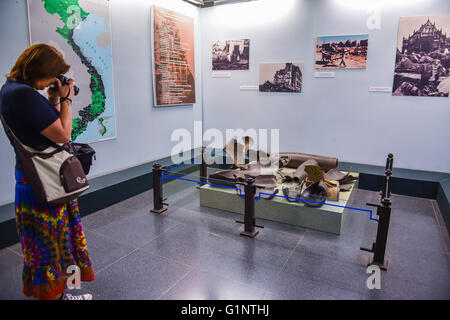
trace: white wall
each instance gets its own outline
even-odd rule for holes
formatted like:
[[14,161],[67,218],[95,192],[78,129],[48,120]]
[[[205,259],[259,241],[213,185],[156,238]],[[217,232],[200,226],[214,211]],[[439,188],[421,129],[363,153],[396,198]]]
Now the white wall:
[[[450,98],[418,97],[395,97],[388,93],[372,93],[368,91],[369,86],[392,86],[399,16],[450,14],[450,0],[260,0],[253,2],[203,9],[201,13],[204,87],[204,113],[205,129],[216,128],[224,132],[226,128],[255,128],[280,129],[281,151],[294,151],[339,157],[340,161],[379,165],[384,166],[386,155],[390,152],[394,153],[396,167],[444,172],[450,172]],[[315,36],[324,35],[355,34],[369,32],[369,50],[367,70],[338,70],[334,79],[314,78]],[[303,90],[302,94],[280,93],[260,93],[256,91],[240,91],[240,85],[259,85],[259,64],[265,62],[291,62],[304,61]],[[212,78],[211,45],[214,40],[241,39],[250,38],[250,71],[231,71],[232,78]],[[381,30],[369,30],[366,23],[369,16],[367,8],[378,2],[381,16]]]
[[[199,32],[199,9],[193,6],[178,0],[111,0],[112,38],[116,120],[117,124],[117,139],[92,144],[97,153],[97,159],[91,169],[90,176],[94,177],[160,158],[169,156],[174,143],[170,142],[171,132],[177,128],[185,128],[193,132],[194,120],[202,120],[201,39]],[[153,102],[151,61],[150,4],[159,5],[195,18],[195,48],[196,104],[186,106],[153,108]],[[29,45],[26,0],[17,1],[0,1],[0,43],[1,49],[0,74],[4,75],[8,73],[18,56]],[[14,201],[14,153],[3,131],[0,135],[0,204]],[[1,86],[5,80],[0,80]]]

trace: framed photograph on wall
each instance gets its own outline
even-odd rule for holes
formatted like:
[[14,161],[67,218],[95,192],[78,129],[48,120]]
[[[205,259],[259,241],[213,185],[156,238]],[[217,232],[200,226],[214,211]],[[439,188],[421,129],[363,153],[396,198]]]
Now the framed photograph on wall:
[[242,39],[240,40],[235,40],[217,41],[213,42],[212,49],[212,70],[249,70],[249,49],[250,39]]
[[194,29],[194,19],[176,12],[156,6],[152,6],[152,33],[153,55],[152,64],[153,66],[154,106],[170,106],[192,104],[196,101],[195,96]]
[[435,16],[409,17],[400,17],[397,41],[396,59],[394,75],[393,92],[393,96],[421,96],[448,97],[450,88],[450,15],[439,15]]
[[297,62],[287,62],[285,63],[264,63],[260,65],[259,88],[259,92],[287,92],[300,93],[302,90],[302,85],[303,63]]
[[349,35],[327,36],[321,36],[316,38],[316,61],[315,65],[316,69],[366,69],[368,46],[368,34],[363,34],[361,35]]

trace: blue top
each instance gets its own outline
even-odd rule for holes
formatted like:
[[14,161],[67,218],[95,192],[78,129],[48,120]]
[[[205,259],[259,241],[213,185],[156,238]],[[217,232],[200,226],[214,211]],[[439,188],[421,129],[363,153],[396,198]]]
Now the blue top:
[[[31,147],[39,149],[45,146],[52,145],[51,141],[40,133],[56,121],[59,116],[59,112],[52,106],[48,100],[37,91],[28,85],[18,81],[8,79],[1,89],[0,94],[0,109],[6,121],[18,139],[24,144]],[[16,170],[23,173],[23,168],[20,160],[16,152]]]

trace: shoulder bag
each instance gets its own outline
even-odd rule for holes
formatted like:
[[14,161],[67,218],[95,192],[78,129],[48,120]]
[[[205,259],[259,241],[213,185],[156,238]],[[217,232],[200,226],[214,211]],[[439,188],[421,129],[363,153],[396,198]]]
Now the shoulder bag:
[[5,131],[16,151],[22,163],[28,181],[33,191],[36,198],[41,205],[54,205],[63,204],[76,198],[89,188],[89,184],[80,161],[74,154],[70,146],[55,143],[44,150],[40,151],[25,145],[16,137],[6,122],[2,114],[0,114]]

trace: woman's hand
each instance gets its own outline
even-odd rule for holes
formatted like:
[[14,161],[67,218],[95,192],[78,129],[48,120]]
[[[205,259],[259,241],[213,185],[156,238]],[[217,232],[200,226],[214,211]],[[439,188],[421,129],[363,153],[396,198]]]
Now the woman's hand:
[[55,83],[57,88],[53,89],[49,87],[47,90],[49,101],[57,103],[60,97],[61,98],[66,98],[66,97],[72,100],[74,95],[74,81],[73,79],[69,79],[67,85],[62,86],[60,80],[56,79]]
[[60,98],[59,94],[58,89],[54,87],[52,89],[52,86],[48,86],[47,91],[48,96],[48,100],[49,100],[51,104],[55,105],[59,103],[59,98]]
[[55,106],[59,104],[59,100],[60,98],[57,91],[53,90],[49,87],[47,90],[48,98],[49,102],[53,105]]
[[68,81],[68,85],[66,85],[62,86],[60,80],[58,79],[56,79],[57,86],[58,92],[60,98],[67,98],[72,100],[74,96],[74,81],[73,79],[69,79]]

